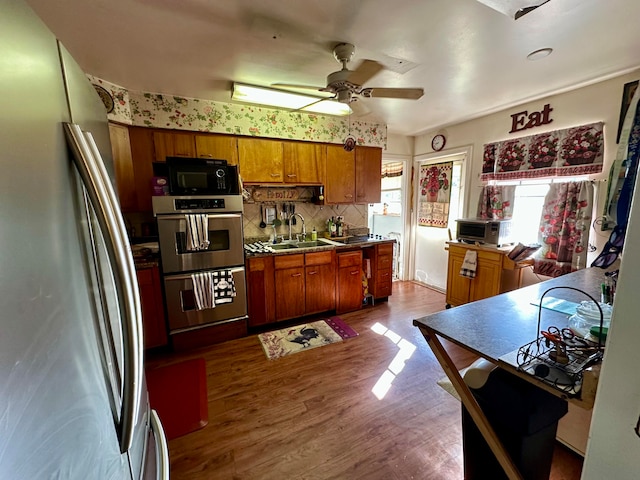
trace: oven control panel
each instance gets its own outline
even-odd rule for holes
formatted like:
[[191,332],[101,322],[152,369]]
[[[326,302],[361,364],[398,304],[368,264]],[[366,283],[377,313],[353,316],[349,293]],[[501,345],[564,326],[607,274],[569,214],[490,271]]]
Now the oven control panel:
[[189,199],[175,199],[175,208],[177,211],[184,210],[200,210],[223,209],[225,208],[225,198],[191,198]]

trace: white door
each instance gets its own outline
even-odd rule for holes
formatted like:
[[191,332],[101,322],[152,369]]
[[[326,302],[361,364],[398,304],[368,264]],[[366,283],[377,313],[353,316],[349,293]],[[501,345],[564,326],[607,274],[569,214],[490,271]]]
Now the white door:
[[[464,192],[463,187],[463,174],[467,152],[458,154],[421,159],[414,162],[413,177],[414,192],[412,202],[413,208],[411,217],[413,237],[411,255],[412,275],[410,279],[442,291],[446,291],[447,267],[447,259],[446,242],[450,239],[449,232],[455,239],[456,225],[455,220],[462,217]],[[419,184],[421,166],[444,162],[453,162],[448,222],[447,228],[427,226],[422,226],[418,223],[420,191]]]

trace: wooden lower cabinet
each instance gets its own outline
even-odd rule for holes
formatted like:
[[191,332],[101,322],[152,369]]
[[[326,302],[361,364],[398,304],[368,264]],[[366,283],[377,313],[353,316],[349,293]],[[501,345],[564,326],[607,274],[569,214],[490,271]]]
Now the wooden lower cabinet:
[[324,312],[336,309],[336,287],[335,264],[335,250],[305,254],[305,313],[310,314]]
[[157,266],[147,268],[141,268],[136,270],[141,300],[142,320],[143,325],[144,347],[146,349],[164,346],[168,344],[168,338],[159,270]]
[[275,322],[275,290],[274,259],[273,255],[272,256],[256,257],[247,258],[246,263],[247,287],[248,311],[248,326],[254,327]]
[[305,315],[305,281],[304,254],[275,256],[275,286],[276,320],[279,321],[299,317]]
[[[522,268],[530,264],[528,261],[515,263],[508,258],[509,249],[504,249],[463,244],[455,242],[448,242],[448,264],[446,298],[447,308],[486,298],[519,288],[521,286]],[[474,279],[459,275],[467,250],[477,250],[477,261],[476,274]]]
[[361,309],[363,300],[362,267],[362,262],[363,254],[361,250],[341,253],[337,254],[338,273],[337,271],[337,294],[336,311],[338,314]]

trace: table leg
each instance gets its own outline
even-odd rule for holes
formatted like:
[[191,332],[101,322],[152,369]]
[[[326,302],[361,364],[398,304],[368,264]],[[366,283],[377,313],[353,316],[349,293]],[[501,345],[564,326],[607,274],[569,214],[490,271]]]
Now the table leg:
[[422,333],[451,382],[460,397],[463,404],[467,409],[482,435],[510,480],[521,480],[523,478],[491,426],[480,406],[468,387],[464,382],[455,365],[441,343],[436,334],[428,326],[419,326]]

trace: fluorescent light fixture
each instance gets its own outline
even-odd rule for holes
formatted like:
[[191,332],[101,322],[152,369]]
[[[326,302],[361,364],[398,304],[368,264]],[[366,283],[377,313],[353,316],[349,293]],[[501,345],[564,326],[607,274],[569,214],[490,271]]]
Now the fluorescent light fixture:
[[301,111],[334,115],[349,115],[352,111],[348,105],[332,100],[322,100],[322,97],[311,96],[302,94],[267,88],[248,85],[244,84],[234,83],[232,93],[232,99],[238,101],[247,103],[263,105]]

